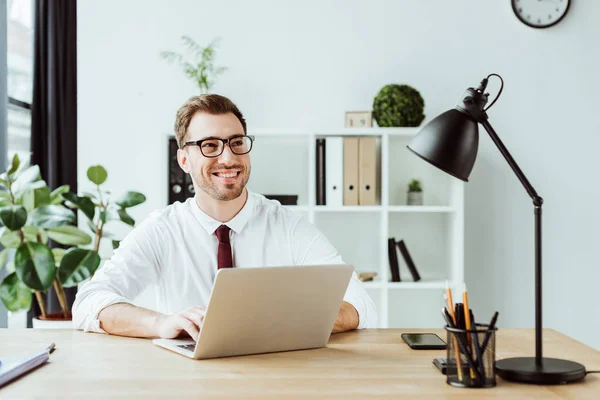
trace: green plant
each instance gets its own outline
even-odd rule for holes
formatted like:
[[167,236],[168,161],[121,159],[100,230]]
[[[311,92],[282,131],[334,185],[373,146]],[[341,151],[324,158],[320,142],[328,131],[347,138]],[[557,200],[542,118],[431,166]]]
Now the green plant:
[[181,36],[182,43],[187,47],[188,54],[191,54],[191,58],[187,59],[180,53],[169,51],[164,51],[160,53],[161,57],[169,62],[178,61],[184,72],[186,77],[194,81],[199,88],[201,94],[207,93],[214,86],[217,77],[228,69],[225,67],[217,67],[213,66],[216,47],[220,38],[214,39],[208,46],[203,48],[192,39],[186,36]]
[[408,191],[411,192],[423,192],[420,180],[414,179],[412,180],[411,180],[408,186]]
[[88,167],[87,174],[89,181],[95,185],[95,189],[91,192],[85,192],[80,195],[72,193],[66,193],[62,195],[67,201],[66,205],[71,208],[76,208],[80,210],[87,219],[87,224],[93,235],[93,251],[99,252],[102,238],[110,239],[112,242],[113,250],[117,248],[120,242],[114,233],[107,230],[107,224],[112,221],[120,221],[133,227],[135,225],[135,221],[127,211],[130,208],[146,202],[146,197],[141,193],[133,191],[128,191],[116,199],[112,199],[110,191],[104,190],[102,186],[108,178],[108,174],[105,168],[100,165]]
[[[7,171],[0,175],[0,242],[4,248],[0,253],[0,268],[6,266],[8,274],[0,284],[0,298],[9,311],[27,310],[31,307],[32,292],[34,293],[42,314],[46,317],[46,309],[42,294],[53,285],[58,297],[64,317],[68,319],[69,313],[63,288],[73,286],[92,275],[100,263],[100,258],[96,251],[76,247],[91,244],[91,236],[72,225],[76,215],[63,205],[65,194],[70,190],[68,185],[62,186],[51,192],[40,176],[40,171],[37,165],[29,166],[21,165],[19,158],[15,155]],[[71,247],[67,249],[49,246],[49,240],[55,243]]]
[[414,127],[419,126],[425,117],[424,112],[424,100],[418,91],[410,86],[406,85],[391,84],[383,87],[374,99],[373,108],[373,116],[377,123],[381,127]]

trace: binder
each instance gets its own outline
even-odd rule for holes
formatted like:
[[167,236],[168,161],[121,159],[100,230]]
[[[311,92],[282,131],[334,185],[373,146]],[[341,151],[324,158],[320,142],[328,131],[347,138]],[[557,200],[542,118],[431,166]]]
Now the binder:
[[413,261],[403,240],[398,241],[398,246],[403,257],[412,276],[415,282],[420,280],[421,279],[419,274]]
[[329,137],[326,139],[325,152],[325,191],[326,205],[336,207],[343,205],[343,149],[343,137]]
[[396,243],[395,238],[388,238],[388,255],[392,280],[392,282],[399,282],[401,281],[400,277],[398,260],[396,250]]
[[316,198],[315,205],[326,205],[325,188],[325,139],[317,139],[316,142]]
[[359,142],[359,205],[376,205],[376,193],[377,189],[376,180],[376,137],[360,137]]
[[344,181],[343,204],[349,206],[355,206],[359,205],[358,192],[358,174],[359,168],[358,163],[359,139],[356,137],[345,137],[343,145]]

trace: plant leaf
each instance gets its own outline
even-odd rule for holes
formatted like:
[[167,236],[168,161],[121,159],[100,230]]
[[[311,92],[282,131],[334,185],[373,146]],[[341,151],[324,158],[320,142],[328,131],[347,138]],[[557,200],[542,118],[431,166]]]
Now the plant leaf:
[[64,254],[58,270],[58,278],[64,287],[71,287],[93,275],[100,264],[100,256],[95,251],[75,248],[71,248]]
[[26,224],[27,218],[27,213],[24,207],[20,206],[5,206],[0,208],[0,219],[4,226],[6,226],[9,230],[14,231],[18,230]]
[[2,227],[2,233],[0,236],[0,243],[3,247],[14,249],[18,248],[21,243],[21,239],[18,231],[11,231],[5,228],[7,227]]
[[135,206],[140,204],[146,201],[146,196],[141,193],[133,191],[128,191],[115,202],[122,208],[127,208]]
[[13,176],[15,172],[17,172],[18,169],[20,165],[20,161],[17,153],[15,153],[12,160],[10,169],[8,170],[7,175],[11,177]]
[[115,250],[119,247],[120,243],[120,241],[118,240],[112,240],[113,251],[114,250]]
[[15,254],[15,271],[20,280],[31,289],[43,291],[49,288],[52,284],[56,274],[56,267],[54,258],[52,253],[48,247],[42,244],[34,242],[24,242],[17,250]]
[[57,205],[49,205],[34,209],[30,215],[30,219],[32,224],[38,227],[45,228],[45,229],[54,228],[59,226],[73,223],[75,220],[75,213],[65,207]]
[[2,269],[6,263],[7,257],[10,250],[11,249],[6,248],[1,251],[0,252],[0,269]]
[[41,185],[39,182],[43,182],[43,186],[37,188],[33,188],[29,190],[24,193],[21,199],[21,204],[25,207],[26,211],[30,212],[36,208],[48,205],[50,204],[50,192],[44,181],[37,181],[32,184],[32,186]]
[[87,172],[87,176],[90,181],[97,185],[102,185],[100,184],[104,183],[107,178],[107,172],[103,166],[99,165],[95,165],[97,166],[92,166],[88,168]]
[[52,240],[58,243],[65,245],[75,246],[84,245],[90,244],[92,240],[90,236],[85,232],[72,225],[66,225],[50,229],[47,232],[48,237]]
[[95,214],[95,210],[96,206],[89,197],[83,196],[79,196],[71,192],[62,194],[65,200],[71,203],[77,208],[83,212],[89,220],[93,220]]
[[135,222],[133,218],[129,215],[125,209],[119,209],[118,212],[120,219],[125,223],[131,226],[135,226]]
[[55,260],[55,263],[57,267],[59,266],[61,262],[63,257],[67,250],[63,248],[57,247],[51,249],[53,255]]
[[50,194],[50,204],[56,205],[61,204],[64,200],[62,194],[67,193],[68,193],[70,189],[70,185],[63,185],[53,190]]
[[6,276],[0,284],[0,297],[7,310],[14,312],[21,310],[30,310],[32,298],[31,290],[22,282],[19,279],[15,272],[13,272]]
[[25,240],[39,243],[41,238],[41,243],[46,244],[48,241],[48,237],[44,229],[32,225],[28,225],[23,227],[23,231]]
[[36,187],[32,187],[32,183],[39,181],[40,173],[39,166],[35,165],[28,167],[21,172],[17,174],[18,176],[14,182],[12,186],[12,190],[15,197],[19,197],[28,190]]

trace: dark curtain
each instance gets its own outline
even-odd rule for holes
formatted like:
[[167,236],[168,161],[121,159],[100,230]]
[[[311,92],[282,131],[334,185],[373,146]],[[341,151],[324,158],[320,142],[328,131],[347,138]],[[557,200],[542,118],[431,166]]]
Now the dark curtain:
[[[69,183],[71,192],[77,192],[77,45],[76,0],[35,0],[34,42],[34,71],[32,113],[31,144],[32,154],[31,163],[39,165],[43,177],[51,189]],[[55,292],[51,290],[48,294],[47,303],[48,312],[61,311]],[[65,289],[70,307],[74,300],[76,288]],[[39,315],[36,301],[29,314],[29,325],[33,315]]]

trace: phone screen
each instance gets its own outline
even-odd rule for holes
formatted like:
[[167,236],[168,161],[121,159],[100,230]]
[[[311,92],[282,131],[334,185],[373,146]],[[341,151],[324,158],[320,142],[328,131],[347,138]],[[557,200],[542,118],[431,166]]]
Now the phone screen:
[[439,347],[443,346],[445,349],[446,343],[435,334],[431,333],[420,333],[418,334],[406,334],[402,335],[403,339],[409,344],[412,344],[420,346],[430,346]]

